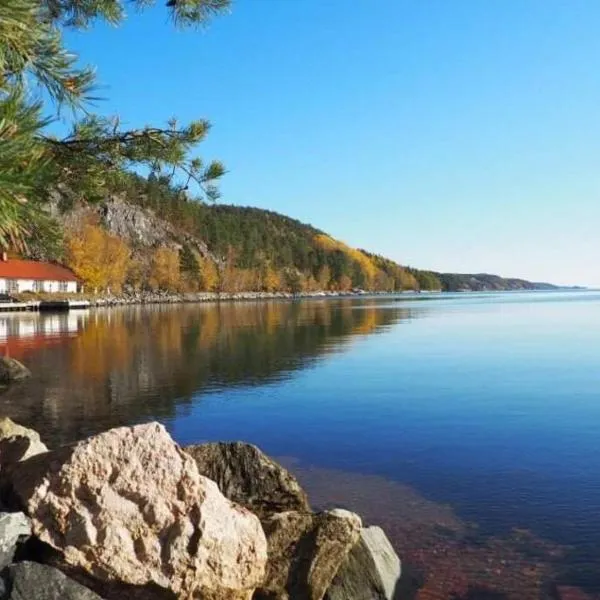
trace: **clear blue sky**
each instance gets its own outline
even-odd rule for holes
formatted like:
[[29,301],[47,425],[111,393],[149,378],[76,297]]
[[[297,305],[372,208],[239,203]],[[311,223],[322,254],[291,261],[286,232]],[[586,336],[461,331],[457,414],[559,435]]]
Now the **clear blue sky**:
[[100,111],[119,115],[127,126],[162,123],[174,115],[182,121],[205,116],[214,126],[199,154],[224,160],[229,171],[222,184],[223,202],[269,208],[308,222],[349,243],[388,256],[404,264],[445,271],[488,272],[568,284],[600,285],[600,3],[596,0],[236,0],[231,11],[200,32],[178,32],[169,26],[162,5],[141,15],[131,12],[127,24],[116,30],[102,25],[82,34],[69,34],[69,44],[84,60],[97,66],[104,100]]

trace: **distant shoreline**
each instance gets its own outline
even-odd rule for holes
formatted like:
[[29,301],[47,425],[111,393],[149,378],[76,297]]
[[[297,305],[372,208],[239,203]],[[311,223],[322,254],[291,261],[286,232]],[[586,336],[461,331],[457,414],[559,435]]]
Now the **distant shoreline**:
[[351,292],[329,291],[293,293],[289,292],[243,292],[227,293],[205,292],[182,294],[158,293],[146,292],[134,295],[110,296],[94,298],[88,298],[91,307],[99,308],[104,307],[132,305],[167,304],[184,304],[207,303],[261,301],[268,300],[334,299],[344,298],[403,297],[438,296],[449,294],[503,293],[581,291],[589,291],[585,287],[558,287],[553,289],[484,290],[461,290],[453,291],[431,290],[416,291],[410,290],[391,292]]

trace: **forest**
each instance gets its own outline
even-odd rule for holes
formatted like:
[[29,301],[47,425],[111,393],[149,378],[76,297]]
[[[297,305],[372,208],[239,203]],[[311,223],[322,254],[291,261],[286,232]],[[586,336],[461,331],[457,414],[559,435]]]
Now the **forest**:
[[[388,259],[346,245],[318,229],[272,211],[207,202],[188,196],[165,179],[124,172],[112,189],[112,197],[118,197],[158,219],[180,233],[179,242],[142,247],[110,232],[104,225],[101,216],[91,217],[63,229],[63,246],[56,256],[74,270],[91,290],[119,292],[123,289],[144,289],[180,292],[212,291],[223,292],[258,291],[284,291],[293,293],[323,290],[340,291],[363,290],[367,291],[440,290],[442,282],[432,273],[406,268]],[[63,202],[61,222],[76,206],[77,202]],[[204,245],[209,252],[198,251]]]

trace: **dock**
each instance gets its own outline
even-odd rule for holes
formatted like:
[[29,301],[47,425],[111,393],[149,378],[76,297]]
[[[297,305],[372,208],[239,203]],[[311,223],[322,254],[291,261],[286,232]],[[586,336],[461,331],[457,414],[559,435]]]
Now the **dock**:
[[84,310],[90,308],[90,302],[86,300],[59,300],[55,301],[40,301],[18,302],[0,302],[0,312],[23,312],[27,311],[62,312],[73,310]]

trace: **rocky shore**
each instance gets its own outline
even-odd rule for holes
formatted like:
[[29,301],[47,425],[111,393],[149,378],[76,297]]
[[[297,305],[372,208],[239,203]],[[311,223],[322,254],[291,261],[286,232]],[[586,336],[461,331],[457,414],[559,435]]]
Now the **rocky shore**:
[[0,422],[0,600],[137,600],[399,600],[400,562],[383,531],[377,527],[364,527],[359,515],[342,509],[313,512],[306,494],[293,475],[254,446],[243,443],[211,443],[180,448],[158,422],[113,429],[68,446],[48,450],[36,432],[5,419]]
[[[189,303],[245,301],[274,300],[283,300],[309,298],[324,298],[357,297],[368,295],[363,291],[350,291],[346,292],[334,291],[302,292],[295,293],[285,292],[251,292],[253,291],[230,293],[202,292],[192,293],[150,292],[132,292],[115,295],[106,295],[99,297],[92,296],[88,297],[82,295],[83,299],[89,300],[90,304],[97,307],[106,306],[153,304],[166,304]],[[381,291],[367,294],[370,295],[382,295]]]

